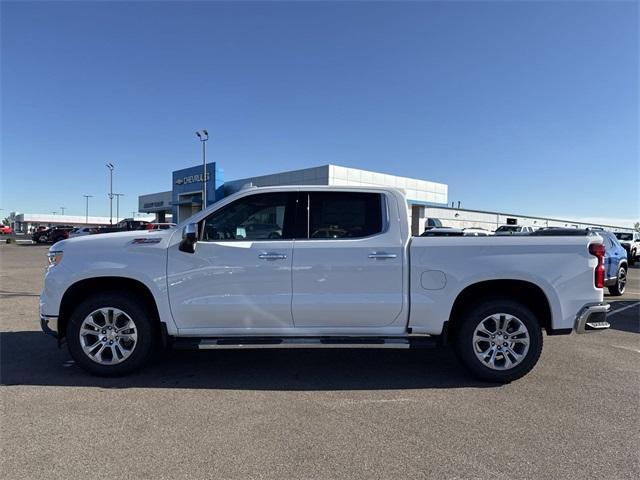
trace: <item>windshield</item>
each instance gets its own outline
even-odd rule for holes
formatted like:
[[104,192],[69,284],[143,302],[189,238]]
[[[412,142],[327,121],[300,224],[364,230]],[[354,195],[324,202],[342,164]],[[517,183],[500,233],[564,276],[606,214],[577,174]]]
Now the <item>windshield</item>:
[[614,234],[618,240],[629,241],[633,240],[632,239],[632,235],[631,233],[627,233],[617,232],[618,233],[614,233]]
[[518,230],[518,226],[501,226],[495,231],[500,232],[517,232]]

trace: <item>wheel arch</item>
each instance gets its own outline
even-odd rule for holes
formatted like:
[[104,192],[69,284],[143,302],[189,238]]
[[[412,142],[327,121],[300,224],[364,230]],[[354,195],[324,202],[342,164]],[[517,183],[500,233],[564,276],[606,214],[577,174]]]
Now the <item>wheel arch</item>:
[[[160,326],[160,317],[158,307],[151,291],[144,283],[138,280],[127,277],[111,276],[106,276],[102,277],[96,277],[80,280],[69,286],[63,295],[61,300],[58,319],[58,338],[60,343],[66,337],[67,325],[74,307],[89,295],[98,292],[107,292],[122,291],[134,295],[142,301],[150,313],[154,321]],[[160,330],[164,333],[164,328]]]
[[466,310],[483,300],[502,298],[519,302],[531,310],[540,323],[541,327],[549,334],[571,332],[558,331],[553,329],[551,304],[545,292],[537,285],[529,281],[512,279],[502,279],[498,280],[488,280],[475,283],[464,288],[455,299],[448,322],[447,331],[448,336],[455,336],[456,329]]

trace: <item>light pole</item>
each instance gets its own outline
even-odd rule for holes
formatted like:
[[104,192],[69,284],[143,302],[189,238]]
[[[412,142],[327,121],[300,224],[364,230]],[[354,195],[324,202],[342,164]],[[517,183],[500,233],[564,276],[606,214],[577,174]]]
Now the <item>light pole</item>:
[[209,137],[207,130],[203,129],[202,132],[196,131],[197,136],[201,142],[202,146],[203,164],[203,195],[202,199],[203,203],[202,209],[204,210],[207,206],[207,189],[206,191],[207,183],[207,178],[206,155],[206,142],[208,141]]
[[60,207],[61,211],[61,215],[64,215],[64,210],[67,208],[62,206]]
[[114,224],[113,223],[112,221],[113,207],[113,171],[115,167],[112,163],[107,163],[106,166],[110,171],[110,191],[109,195],[110,203],[110,225]]
[[119,199],[122,195],[123,196],[125,195],[121,193],[113,193],[112,195],[116,197],[116,222],[120,221],[119,220]]
[[92,195],[86,195],[86,194],[82,196],[85,197],[86,201],[85,218],[85,223],[88,224],[88,216],[89,202],[89,198],[91,198],[94,196]]

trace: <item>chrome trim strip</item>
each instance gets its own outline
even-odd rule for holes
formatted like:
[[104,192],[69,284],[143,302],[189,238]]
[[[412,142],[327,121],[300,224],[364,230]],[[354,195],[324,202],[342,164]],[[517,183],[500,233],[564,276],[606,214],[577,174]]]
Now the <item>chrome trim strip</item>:
[[304,349],[327,348],[369,349],[409,349],[410,345],[409,341],[405,339],[399,340],[387,340],[377,343],[346,343],[322,341],[318,339],[300,339],[290,340],[284,339],[280,342],[268,343],[244,343],[230,344],[227,337],[222,344],[217,340],[204,340],[197,344],[197,348],[205,350],[208,349]]
[[392,259],[397,258],[397,254],[393,254],[384,252],[373,252],[368,255],[368,258],[373,259]]

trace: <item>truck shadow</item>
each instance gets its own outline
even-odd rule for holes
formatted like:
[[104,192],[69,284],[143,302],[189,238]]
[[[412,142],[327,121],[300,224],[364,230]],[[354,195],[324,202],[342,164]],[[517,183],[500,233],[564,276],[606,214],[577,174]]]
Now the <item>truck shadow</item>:
[[152,364],[135,374],[118,378],[102,378],[89,375],[73,363],[65,347],[58,349],[52,339],[37,331],[0,333],[0,354],[1,358],[0,381],[1,385],[80,386],[110,388],[164,388],[307,391],[336,390],[366,390],[448,388],[477,388],[496,387],[500,385],[475,381],[468,376],[449,349],[439,348],[424,350],[313,350],[171,351],[159,355]]

